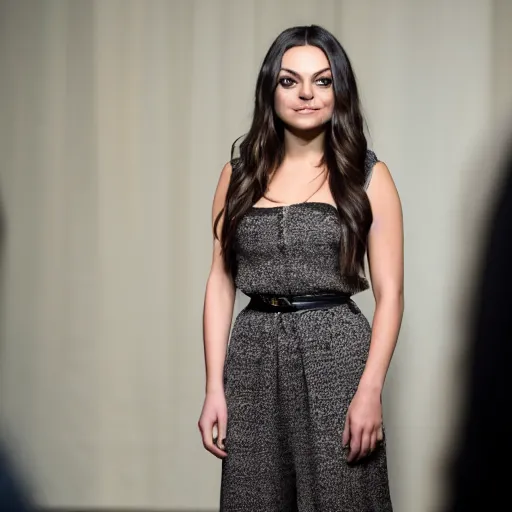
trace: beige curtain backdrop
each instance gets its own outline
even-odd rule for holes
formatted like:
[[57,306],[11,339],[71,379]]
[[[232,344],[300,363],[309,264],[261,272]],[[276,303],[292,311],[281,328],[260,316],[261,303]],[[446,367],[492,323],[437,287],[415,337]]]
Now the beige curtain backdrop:
[[[130,507],[144,509],[216,509],[218,502],[221,462],[203,450],[196,424],[203,401],[204,379],[202,336],[203,294],[211,260],[211,204],[217,180],[233,140],[249,127],[256,73],[268,46],[281,30],[295,24],[318,23],[335,32],[348,52],[357,74],[372,136],[370,144],[391,169],[402,198],[405,218],[406,260],[406,311],[402,333],[385,389],[384,406],[389,438],[389,469],[396,512],[432,511],[442,492],[442,463],[456,408],[457,339],[461,324],[459,276],[467,269],[468,242],[474,232],[465,215],[468,196],[477,201],[492,179],[492,165],[483,157],[486,144],[510,104],[510,2],[485,0],[315,0],[88,0],[4,0],[0,2],[0,196],[5,233],[2,260],[0,339],[0,406],[3,438],[36,491],[39,504],[54,507]],[[355,297],[370,318],[373,312],[371,291]],[[240,296],[236,311],[245,305]]]

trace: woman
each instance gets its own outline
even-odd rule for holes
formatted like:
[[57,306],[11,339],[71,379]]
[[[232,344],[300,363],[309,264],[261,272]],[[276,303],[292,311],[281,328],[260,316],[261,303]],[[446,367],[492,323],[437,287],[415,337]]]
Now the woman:
[[[400,201],[388,168],[367,148],[355,79],[348,57],[335,37],[319,26],[289,28],[279,35],[266,54],[257,81],[253,124],[240,146],[240,154],[223,167],[213,202],[214,253],[204,303],[204,339],[207,376],[206,396],[199,424],[205,448],[222,460],[221,512],[354,511],[391,511],[381,404],[381,392],[399,332],[403,310],[403,279],[402,218]],[[364,276],[364,257],[367,251],[376,308],[372,328],[350,296],[370,287]],[[252,298],[248,306],[236,317],[228,344],[236,287]]]

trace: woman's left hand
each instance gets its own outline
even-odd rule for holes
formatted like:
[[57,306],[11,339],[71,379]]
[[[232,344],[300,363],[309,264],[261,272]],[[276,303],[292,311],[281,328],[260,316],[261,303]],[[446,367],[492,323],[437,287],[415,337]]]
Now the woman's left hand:
[[352,401],[348,409],[342,441],[344,447],[349,446],[350,450],[347,460],[350,463],[361,459],[371,454],[377,448],[377,443],[383,440],[381,396],[379,392],[363,390],[358,390],[354,396]]

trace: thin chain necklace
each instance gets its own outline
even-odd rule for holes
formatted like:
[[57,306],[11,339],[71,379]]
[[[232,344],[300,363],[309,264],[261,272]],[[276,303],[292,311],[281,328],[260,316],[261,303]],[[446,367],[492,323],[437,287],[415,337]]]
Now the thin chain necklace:
[[[318,191],[322,188],[324,184],[327,179],[327,173],[325,173],[325,177],[321,184],[319,188],[314,191],[310,196],[303,201],[300,202],[303,203],[309,201],[314,195],[318,193]],[[263,194],[263,197],[271,202],[276,203],[281,203],[281,201],[277,201],[268,197],[266,194]],[[323,174],[326,171],[322,171]],[[268,190],[268,185],[267,187],[267,192]]]

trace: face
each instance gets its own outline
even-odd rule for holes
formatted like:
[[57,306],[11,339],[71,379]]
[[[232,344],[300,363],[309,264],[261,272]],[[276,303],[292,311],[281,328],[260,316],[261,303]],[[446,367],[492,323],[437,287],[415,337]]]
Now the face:
[[334,106],[334,94],[332,82],[332,75],[329,62],[323,51],[318,47],[306,45],[294,47],[286,51],[283,56],[274,98],[274,106],[277,116],[287,125],[298,130],[312,130],[320,127],[331,119]]

